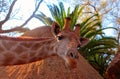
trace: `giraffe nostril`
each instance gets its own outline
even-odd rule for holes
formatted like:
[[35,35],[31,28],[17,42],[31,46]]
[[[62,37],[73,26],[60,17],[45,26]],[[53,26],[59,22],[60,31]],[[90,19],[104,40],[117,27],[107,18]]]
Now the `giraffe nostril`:
[[72,52],[70,52],[69,55],[72,59],[73,58],[78,59],[79,57],[79,56]]
[[74,56],[72,52],[70,52],[70,57],[72,57],[73,59]]
[[74,57],[77,59],[80,57],[77,55]]

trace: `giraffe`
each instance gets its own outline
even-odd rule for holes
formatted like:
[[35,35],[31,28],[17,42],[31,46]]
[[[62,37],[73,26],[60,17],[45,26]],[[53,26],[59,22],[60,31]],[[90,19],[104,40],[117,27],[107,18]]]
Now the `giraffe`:
[[[63,34],[66,33],[69,37],[70,35],[70,38],[76,39],[76,36],[78,40],[79,39],[80,46],[82,47],[86,45],[89,41],[89,39],[85,38],[79,36],[80,26],[78,25],[76,25],[76,27],[74,31],[73,32],[70,28],[70,18],[66,18],[66,21],[64,27],[62,31],[60,31],[59,25],[56,23],[57,28],[55,29],[59,31],[60,32],[55,35],[57,36],[54,35],[52,31],[53,31],[52,28],[52,26],[44,26],[38,27],[32,30],[26,32],[21,36],[23,37],[27,36],[32,37],[50,37],[54,38],[58,37],[58,39],[63,39],[64,41],[64,37],[67,37]],[[75,34],[71,34],[72,31],[72,33],[75,32]],[[79,48],[79,43],[78,46]]]
[[46,58],[52,56],[56,55],[62,58],[68,66],[68,67],[73,68],[75,68],[77,64],[78,54],[77,48],[81,45],[81,42],[79,40],[79,30],[78,24],[74,31],[73,32],[70,28],[70,18],[66,18],[65,25],[64,24],[64,29],[61,31],[59,26],[54,22],[52,25],[51,30],[51,34],[52,32],[53,37],[34,37],[36,38],[30,37],[12,37],[0,36],[0,66],[4,66],[15,65],[25,64],[41,60]]

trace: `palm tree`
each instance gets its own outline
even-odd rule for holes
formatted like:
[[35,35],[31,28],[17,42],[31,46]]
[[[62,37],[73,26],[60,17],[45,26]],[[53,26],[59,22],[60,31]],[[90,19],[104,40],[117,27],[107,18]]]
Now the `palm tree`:
[[[80,36],[83,37],[90,39],[90,42],[86,45],[85,46],[80,48],[79,50],[81,53],[95,69],[103,76],[104,72],[105,72],[107,67],[108,67],[110,60],[111,62],[111,57],[114,55],[115,51],[114,49],[116,48],[118,44],[117,45],[117,40],[114,38],[105,36],[103,30],[108,29],[116,29],[111,27],[105,28],[103,28],[101,24],[101,20],[99,18],[100,15],[98,13],[94,13],[88,17],[87,18],[83,20],[79,23],[80,25],[81,30],[80,31]],[[70,7],[66,10],[64,7],[63,3],[60,2],[58,6],[54,4],[52,5],[48,5],[48,7],[50,11],[53,18],[53,20],[52,19],[48,17],[44,14],[41,11],[40,13],[35,15],[36,19],[37,18],[45,24],[50,25],[51,25],[54,19],[54,21],[56,21],[60,26],[62,30],[63,27],[65,18],[68,17],[70,17],[72,21],[71,22],[71,29],[74,29],[74,26],[82,15],[84,15],[84,13],[82,11],[85,9],[83,8],[87,5],[83,5],[81,6],[77,5],[71,13],[71,11]]]

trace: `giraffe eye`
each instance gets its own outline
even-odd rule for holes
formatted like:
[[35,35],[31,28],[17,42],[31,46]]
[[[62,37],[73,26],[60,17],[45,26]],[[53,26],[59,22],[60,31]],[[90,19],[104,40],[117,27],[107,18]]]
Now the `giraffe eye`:
[[78,45],[77,48],[77,50],[80,50],[80,45]]
[[63,36],[61,34],[59,37],[58,35],[58,40],[62,40],[63,38]]

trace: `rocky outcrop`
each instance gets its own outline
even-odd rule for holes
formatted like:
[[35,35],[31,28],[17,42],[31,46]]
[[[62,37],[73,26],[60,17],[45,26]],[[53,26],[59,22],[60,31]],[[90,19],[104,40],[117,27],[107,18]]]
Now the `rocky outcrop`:
[[48,58],[44,60],[28,64],[15,66],[1,67],[0,68],[0,79],[103,79],[94,68],[93,69],[89,63],[88,65],[88,62],[80,55],[77,66],[77,68],[71,70],[64,65],[64,61],[60,58],[56,56],[49,58]]

